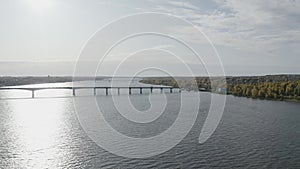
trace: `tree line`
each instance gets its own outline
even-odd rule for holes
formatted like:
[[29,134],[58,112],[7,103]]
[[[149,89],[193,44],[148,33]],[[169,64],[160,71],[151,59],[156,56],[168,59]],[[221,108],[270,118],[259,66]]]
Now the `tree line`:
[[227,92],[228,94],[232,94],[236,96],[241,96],[254,98],[271,99],[277,99],[281,100],[288,99],[300,99],[300,80],[295,81],[272,82],[266,82],[254,84],[227,84]]
[[226,77],[226,80],[220,81],[216,83],[212,84],[209,77],[198,77],[194,78],[182,77],[175,79],[171,77],[159,77],[143,78],[142,82],[151,84],[172,86],[177,87],[188,89],[198,89],[204,91],[217,92],[225,94],[231,94],[236,96],[265,99],[280,100],[300,100],[300,75],[269,75],[267,76],[256,76],[234,77]]

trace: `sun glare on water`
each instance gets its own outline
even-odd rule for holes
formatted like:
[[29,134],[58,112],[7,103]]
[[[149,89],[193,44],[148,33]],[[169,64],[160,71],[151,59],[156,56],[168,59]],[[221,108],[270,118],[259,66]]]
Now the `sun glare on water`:
[[29,168],[56,168],[60,161],[62,157],[58,154],[64,152],[56,145],[60,145],[67,140],[60,139],[63,134],[67,123],[64,120],[64,113],[68,102],[65,102],[65,100],[49,99],[25,99],[21,101],[19,100],[14,100],[8,103],[12,107],[11,114],[11,119],[14,123],[13,128],[11,134],[11,138],[14,142],[14,146],[13,153],[20,159],[17,163],[21,166],[26,166]]

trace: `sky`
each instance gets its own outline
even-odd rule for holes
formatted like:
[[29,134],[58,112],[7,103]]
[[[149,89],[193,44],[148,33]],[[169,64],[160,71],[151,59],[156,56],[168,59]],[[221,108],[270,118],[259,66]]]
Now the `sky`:
[[[189,67],[195,75],[205,75],[206,64],[211,65],[220,64],[212,58],[218,55],[210,53],[215,48],[220,58],[220,62],[226,75],[255,75],[292,73],[300,74],[300,0],[209,0],[205,1],[195,0],[184,1],[170,0],[125,0],[121,1],[111,0],[0,0],[0,76],[17,75],[72,75],[79,57],[80,62],[86,62],[86,67],[99,61],[101,57],[88,58],[82,55],[92,40],[99,40],[99,46],[105,46],[103,39],[107,38],[107,43],[125,31],[131,32],[145,30],[156,30],[172,34],[178,38],[183,39],[193,48],[198,51],[201,57],[206,57],[205,63],[193,59],[188,52],[179,44],[167,38],[147,35],[130,39],[123,43],[110,53],[97,71],[97,75],[109,75],[116,71],[116,67],[119,63],[123,63],[122,74],[135,73],[148,66],[153,67],[157,66],[161,69],[169,69],[174,75],[186,75],[184,66]],[[142,16],[130,23],[125,22],[127,17],[146,13],[151,13],[149,18]],[[109,30],[104,38],[100,31],[108,25]],[[172,52],[179,54],[179,59],[172,56]],[[124,62],[124,58],[130,54],[134,54]],[[109,27],[109,23],[119,22]],[[160,15],[168,15],[173,17],[168,18]],[[133,27],[126,26],[129,24],[133,25]],[[185,64],[181,65],[182,59]],[[121,18],[125,18],[123,23]],[[195,28],[200,32],[195,32]],[[168,53],[166,50],[173,51]]]

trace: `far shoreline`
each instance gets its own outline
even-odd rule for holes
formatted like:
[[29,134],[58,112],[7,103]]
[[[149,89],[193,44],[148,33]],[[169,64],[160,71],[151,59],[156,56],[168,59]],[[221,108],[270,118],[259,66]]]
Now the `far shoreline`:
[[73,80],[71,76],[33,76],[19,76],[21,77],[13,76],[4,76],[0,77],[0,87],[13,86],[29,85],[36,84],[55,83],[59,83],[72,82],[72,80]]
[[78,77],[74,78],[71,76],[0,76],[0,87],[18,86],[25,85],[41,84],[52,83],[64,83],[76,81],[96,80],[100,80],[108,77]]
[[212,85],[210,77],[176,77],[176,81],[174,77],[148,77],[144,78],[141,82],[148,84],[159,85],[165,85],[169,86],[178,87],[188,90],[195,90],[215,93],[235,96],[236,97],[242,97],[249,98],[257,100],[268,100],[277,101],[300,102],[300,75],[293,74],[289,75],[284,75],[281,74],[277,75],[253,76],[228,76],[224,78],[215,78],[214,85]]
[[[232,81],[243,81],[251,79],[258,77],[267,77],[268,79],[267,83],[280,83],[282,82],[287,83],[292,82],[298,84],[294,90],[298,92],[297,95],[286,95],[274,97],[275,98],[269,97],[257,97],[259,96],[254,97],[250,95],[238,95],[228,90],[222,91],[223,92],[213,91],[207,87],[209,84],[205,78],[209,77],[195,77],[198,78],[203,78],[202,81],[205,80],[206,87],[205,85],[203,89],[203,84],[197,82],[199,91],[206,92],[211,92],[221,94],[231,95],[235,97],[240,97],[249,98],[255,100],[285,101],[288,102],[300,103],[299,87],[300,81],[300,75],[269,75],[265,76],[238,76],[234,77],[230,76],[230,82],[231,88],[237,85],[247,85],[253,88],[256,84],[252,82],[246,82],[242,84],[240,83],[232,83]],[[76,81],[97,80],[101,80],[107,78],[112,78],[108,76],[98,77],[78,77],[74,79],[72,76],[0,76],[0,87],[18,86],[25,85],[41,84],[52,83],[64,83]],[[172,77],[142,77],[141,83],[156,85],[164,85],[169,86],[178,87],[178,83],[174,83],[174,78],[172,81]],[[184,87],[180,86],[184,89],[189,89],[188,87]],[[292,80],[290,76],[294,78]],[[181,77],[184,78],[186,77]],[[228,81],[227,84],[228,86]]]

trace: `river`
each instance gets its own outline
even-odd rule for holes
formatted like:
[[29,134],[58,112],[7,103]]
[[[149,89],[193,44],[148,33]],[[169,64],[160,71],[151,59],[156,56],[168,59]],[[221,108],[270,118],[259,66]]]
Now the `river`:
[[[210,105],[210,93],[201,93],[201,103],[195,123],[187,135],[181,142],[171,149],[161,154],[144,159],[123,157],[111,153],[97,145],[87,134],[83,129],[79,121],[74,106],[74,101],[70,90],[42,90],[35,93],[37,98],[32,99],[29,91],[0,91],[0,168],[34,168],[38,169],[45,168],[210,168],[214,167],[221,168],[300,168],[300,103],[259,100],[227,96],[226,103],[222,119],[213,135],[203,144],[199,144],[199,135]],[[172,125],[178,115],[176,111],[180,103],[180,95],[184,93],[188,95],[194,92],[176,92],[161,94],[159,90],[150,95],[146,90],[141,96],[138,90],[129,96],[124,88],[119,95],[115,95],[116,98],[129,98],[133,106],[142,111],[150,108],[149,98],[153,96],[158,103],[161,95],[168,100],[164,113],[152,123],[143,124],[130,122],[118,114],[113,105],[112,95],[105,96],[105,91],[99,90],[96,100],[105,110],[105,118],[118,131],[131,137],[150,137],[162,132]],[[94,98],[93,91],[78,91],[76,97],[84,99]],[[71,83],[56,83],[58,84],[28,85],[26,86],[67,86]],[[99,82],[104,85],[110,82]],[[135,149],[135,146],[129,148]]]

